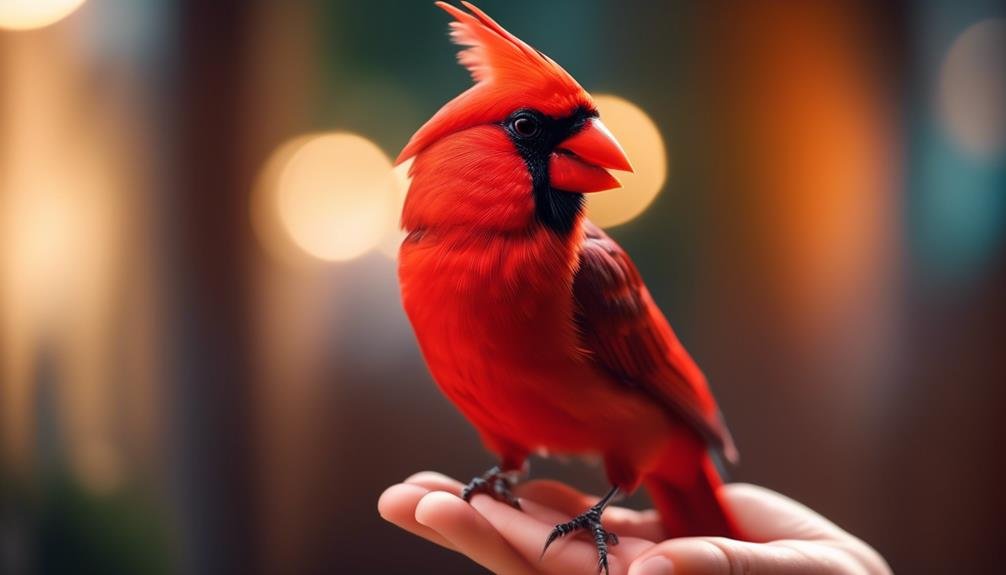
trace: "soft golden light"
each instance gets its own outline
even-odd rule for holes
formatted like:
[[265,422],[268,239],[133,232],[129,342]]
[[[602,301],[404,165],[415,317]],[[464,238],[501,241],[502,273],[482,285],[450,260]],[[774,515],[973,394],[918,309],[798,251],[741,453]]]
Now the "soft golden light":
[[76,454],[76,466],[80,473],[81,479],[87,488],[96,493],[103,494],[111,493],[121,486],[123,479],[123,471],[122,459],[117,449],[110,443],[99,441],[93,441],[80,447],[79,453]]
[[393,168],[397,193],[396,202],[392,210],[393,223],[386,233],[379,246],[380,251],[393,259],[397,259],[400,246],[406,235],[404,231],[400,229],[399,223],[406,196],[411,182],[408,172],[414,159],[410,159]]
[[303,251],[321,260],[338,261],[352,259],[377,246],[391,225],[398,191],[390,160],[374,143],[358,135],[347,133],[331,133],[309,137],[291,152],[286,145],[276,152],[290,153],[278,176],[275,204],[281,226],[288,237]]
[[614,95],[599,95],[594,98],[602,120],[622,145],[634,169],[634,173],[614,172],[615,177],[622,183],[623,188],[587,195],[588,215],[594,223],[604,227],[608,227],[626,223],[639,215],[650,205],[662,188],[667,175],[667,162],[664,143],[657,126],[647,114],[631,102]]
[[64,18],[76,10],[83,4],[84,0],[0,0],[0,28],[16,30],[26,30],[40,28],[54,23]]
[[946,129],[963,149],[979,156],[990,157],[1002,152],[1006,142],[1006,107],[1003,103],[1006,99],[1006,68],[1003,64],[1003,56],[1006,52],[1006,18],[983,20],[969,27],[956,38],[941,68],[939,88],[941,116]]
[[[142,315],[134,304],[137,291],[125,282],[125,258],[143,239],[123,240],[131,224],[126,215],[132,204],[130,163],[137,158],[123,144],[124,119],[115,114],[80,68],[80,52],[64,42],[32,42],[26,37],[6,44],[0,82],[5,86],[0,114],[0,388],[0,457],[15,470],[32,470],[46,438],[39,435],[41,421],[51,421],[58,429],[59,453],[54,456],[78,477],[88,477],[86,446],[101,444],[116,449],[149,427],[123,427],[127,420],[113,416],[134,406],[132,390],[146,385],[146,381],[127,381],[122,357],[143,334],[133,333],[125,345],[115,338],[125,330],[124,318]],[[120,385],[126,385],[131,393],[122,395]]]

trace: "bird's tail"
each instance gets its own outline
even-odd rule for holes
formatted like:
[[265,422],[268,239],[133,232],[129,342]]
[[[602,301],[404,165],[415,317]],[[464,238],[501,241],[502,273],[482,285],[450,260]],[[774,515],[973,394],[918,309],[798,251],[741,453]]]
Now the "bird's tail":
[[687,473],[672,460],[666,465],[644,479],[644,484],[661,516],[667,534],[671,537],[702,536],[720,536],[743,539],[731,512],[723,503],[719,493],[722,482],[719,474],[710,457],[705,455],[701,466]]

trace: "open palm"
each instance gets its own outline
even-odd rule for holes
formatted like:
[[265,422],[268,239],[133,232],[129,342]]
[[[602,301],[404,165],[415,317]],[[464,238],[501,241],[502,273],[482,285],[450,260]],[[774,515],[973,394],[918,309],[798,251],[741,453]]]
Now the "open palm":
[[[606,528],[618,534],[620,543],[610,549],[609,564],[611,575],[706,574],[714,575],[803,574],[890,574],[890,569],[875,550],[808,508],[771,490],[748,484],[725,485],[723,496],[742,530],[754,543],[715,537],[667,539],[657,513],[610,506],[602,518]],[[515,490],[522,503],[523,512],[482,495],[477,495],[470,505],[457,496],[463,486],[458,481],[434,472],[421,472],[386,490],[378,501],[382,517],[408,531],[467,556],[493,572],[504,574],[594,574],[597,569],[597,553],[593,542],[573,536],[559,541],[542,557],[542,546],[553,526],[577,514],[598,500],[557,482],[537,480],[524,483]]]

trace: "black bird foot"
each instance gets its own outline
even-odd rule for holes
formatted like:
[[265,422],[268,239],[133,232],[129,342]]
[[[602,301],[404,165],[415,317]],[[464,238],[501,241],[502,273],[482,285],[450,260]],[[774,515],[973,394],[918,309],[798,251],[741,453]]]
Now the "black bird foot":
[[481,476],[473,478],[462,490],[461,497],[468,503],[476,493],[484,493],[501,502],[506,503],[517,509],[522,509],[518,500],[512,492],[512,481],[507,473],[503,472],[499,466],[495,466]]
[[607,575],[609,571],[608,564],[608,548],[619,543],[617,534],[606,531],[601,522],[601,515],[608,504],[617,493],[618,489],[614,488],[602,500],[583,513],[575,517],[571,521],[556,525],[547,538],[542,554],[542,558],[550,545],[560,538],[580,530],[588,531],[592,535],[598,554],[598,573],[603,572]]

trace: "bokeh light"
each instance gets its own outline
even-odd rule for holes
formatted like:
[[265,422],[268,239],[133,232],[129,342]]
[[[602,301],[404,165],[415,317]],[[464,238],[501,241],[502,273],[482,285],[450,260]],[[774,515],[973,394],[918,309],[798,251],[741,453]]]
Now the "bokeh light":
[[940,113],[945,127],[962,149],[980,157],[990,157],[1002,152],[1006,143],[1006,68],[1003,61],[1006,50],[1006,18],[984,20],[974,24],[961,33],[953,43],[941,68],[939,86]]
[[[469,560],[389,526],[374,509],[383,489],[422,468],[465,479],[494,463],[465,417],[436,387],[403,307],[395,262],[404,235],[398,226],[411,168],[388,161],[434,110],[471,84],[443,33],[450,18],[424,1],[209,2],[205,0],[0,0],[0,508],[0,573],[123,573],[314,572],[329,564],[349,573],[472,572]],[[995,573],[1001,521],[988,454],[998,447],[1006,280],[1006,160],[1003,1],[895,2],[637,2],[631,11],[615,0],[529,4],[481,1],[493,18],[558,61],[586,86],[605,86],[597,100],[605,122],[625,147],[637,173],[612,172],[626,187],[589,195],[589,214],[622,242],[685,347],[706,374],[745,458],[732,476],[795,496],[878,549],[896,572]],[[579,462],[535,459],[531,473],[594,494],[608,489],[604,471]],[[630,507],[651,508],[643,493],[624,502]]]
[[270,209],[284,235],[302,251],[316,258],[328,261],[342,261],[354,258],[377,246],[393,223],[398,191],[390,160],[373,142],[361,136],[349,133],[326,133],[296,139],[280,147],[274,154],[263,173],[266,207]]
[[594,100],[603,121],[622,145],[634,169],[634,173],[618,172],[614,175],[623,184],[621,189],[587,195],[588,215],[593,222],[603,227],[608,227],[626,223],[641,214],[652,202],[663,187],[667,172],[667,161],[664,143],[657,126],[647,114],[634,104],[620,97],[611,95],[597,95]]
[[[650,117],[636,105],[620,97],[612,95],[598,95],[593,99],[604,122],[623,146],[634,168],[634,173],[617,172],[616,176],[623,186],[619,189],[588,195],[588,214],[592,221],[603,227],[608,227],[626,223],[641,214],[653,201],[665,183],[667,172],[667,162],[664,142],[656,125]],[[407,174],[412,160],[394,168],[399,194],[394,212],[397,223],[410,181]],[[382,239],[379,249],[391,258],[397,257],[398,248],[405,234],[396,225]]]
[[406,234],[399,226],[400,216],[411,181],[408,172],[415,159],[411,158],[393,169],[397,194],[396,201],[393,210],[394,223],[385,235],[379,246],[380,251],[393,259],[397,259],[400,246]]
[[76,10],[83,4],[84,0],[0,0],[0,28],[15,30],[26,30],[35,29],[50,25],[64,18]]

